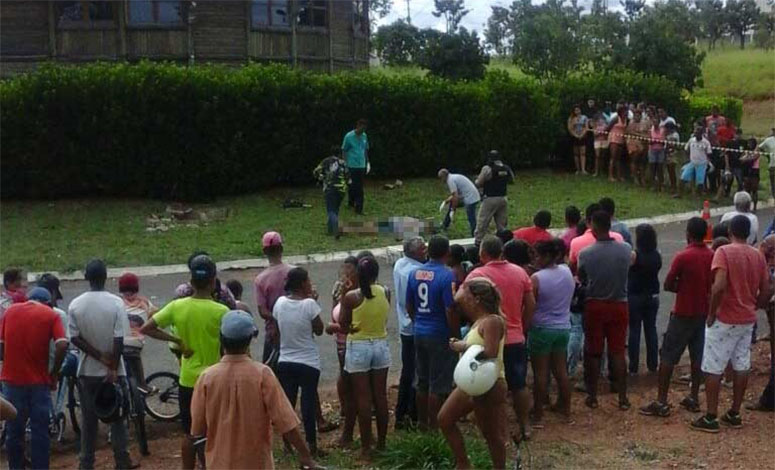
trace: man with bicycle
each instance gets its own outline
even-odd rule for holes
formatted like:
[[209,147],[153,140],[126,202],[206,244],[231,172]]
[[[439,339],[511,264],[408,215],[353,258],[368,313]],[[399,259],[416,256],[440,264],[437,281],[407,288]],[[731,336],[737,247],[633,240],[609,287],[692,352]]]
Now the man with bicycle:
[[[191,427],[191,402],[195,385],[201,373],[208,367],[219,362],[221,358],[220,330],[221,320],[228,310],[226,306],[214,301],[212,295],[216,288],[216,265],[210,257],[202,254],[192,258],[189,263],[191,275],[191,285],[194,291],[192,296],[171,301],[141,327],[140,334],[179,345],[182,352],[179,385],[179,396],[180,416],[185,434],[181,442],[182,462],[183,469],[193,469],[195,465],[195,449],[190,435]],[[162,329],[174,326],[177,335],[169,334]]]
[[[129,327],[123,301],[117,296],[106,291],[107,268],[102,260],[95,259],[88,263],[85,270],[85,279],[89,282],[90,290],[80,295],[70,303],[68,311],[71,342],[81,350],[78,371],[78,388],[80,399],[82,423],[81,436],[80,469],[94,469],[95,452],[98,429],[98,418],[95,401],[98,391],[104,382],[120,383],[126,391],[126,374],[122,359],[123,339]],[[137,468],[130,460],[128,449],[128,439],[125,421],[120,419],[110,424],[111,440],[116,468]]]

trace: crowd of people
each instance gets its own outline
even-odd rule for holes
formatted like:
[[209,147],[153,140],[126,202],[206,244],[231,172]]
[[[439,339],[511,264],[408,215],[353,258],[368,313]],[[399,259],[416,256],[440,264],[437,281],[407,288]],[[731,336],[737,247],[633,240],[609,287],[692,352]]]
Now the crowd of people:
[[571,111],[567,121],[567,129],[570,137],[576,174],[604,174],[607,160],[609,181],[625,181],[625,173],[629,168],[629,178],[638,185],[653,188],[657,191],[670,190],[675,197],[679,197],[684,185],[694,194],[697,189],[719,198],[730,195],[732,184],[737,183],[737,191],[747,191],[757,205],[761,158],[766,158],[768,162],[771,195],[775,199],[775,129],[771,130],[771,135],[759,142],[753,136],[745,137],[743,131],[729,118],[721,115],[718,107],[714,106],[710,114],[694,123],[694,129],[681,130],[676,121],[664,108],[644,103],[628,103],[621,99],[614,107],[608,100],[603,107],[598,107],[594,99],[589,99],[585,106],[577,105]]
[[[29,289],[21,269],[5,269],[0,300],[0,341],[2,394],[9,468],[24,468],[28,454],[33,468],[47,468],[50,450],[48,425],[51,405],[50,389],[69,363],[76,362],[81,416],[80,468],[93,468],[98,421],[109,423],[116,467],[135,468],[127,448],[127,429],[108,398],[126,387],[126,374],[143,377],[141,351],[148,338],[166,342],[180,362],[179,404],[182,427],[181,454],[183,468],[195,468],[195,441],[205,437],[204,456],[209,468],[273,468],[272,430],[281,435],[287,451],[296,451],[304,468],[316,468],[324,453],[316,434],[332,427],[322,417],[318,392],[322,362],[317,337],[328,333],[338,354],[341,445],[352,446],[357,423],[363,459],[384,448],[390,426],[387,393],[391,341],[401,340],[401,360],[394,428],[422,432],[439,430],[448,442],[458,468],[470,467],[458,422],[473,412],[495,468],[505,468],[507,438],[527,439],[544,426],[545,411],[556,413],[564,423],[573,423],[572,382],[583,362],[583,379],[575,387],[586,393],[585,406],[599,408],[600,378],[607,379],[623,413],[632,407],[627,391],[628,375],[639,374],[641,333],[645,338],[646,368],[660,377],[656,399],[639,407],[640,414],[664,418],[675,411],[667,396],[673,371],[688,347],[691,367],[689,394],[678,404],[692,414],[705,410],[690,423],[694,430],[719,433],[720,424],[740,428],[757,311],[764,308],[772,324],[775,234],[768,233],[760,243],[750,194],[741,191],[734,196],[736,209],[715,226],[710,240],[707,221],[695,216],[686,223],[686,247],[673,258],[663,284],[658,280],[662,265],[656,229],[644,223],[633,231],[615,217],[615,202],[607,197],[580,210],[572,205],[564,211],[566,230],[556,238],[550,231],[552,213],[539,210],[532,226],[482,236],[480,244],[465,248],[440,235],[405,239],[402,256],[393,267],[393,290],[379,282],[380,262],[367,250],[344,260],[331,293],[333,311],[324,313],[308,271],[283,262],[283,239],[277,231],[264,233],[261,244],[269,265],[255,278],[256,319],[241,299],[242,285],[234,279],[222,284],[212,257],[200,251],[189,257],[190,280],[176,288],[174,299],[159,309],[140,293],[139,277],[129,272],[119,278],[119,296],[106,291],[106,263],[92,259],[84,271],[90,289],[70,302],[66,311],[57,306],[62,297],[57,277],[46,273]],[[492,381],[482,393],[470,394],[453,379],[460,355],[475,347],[477,361],[494,364]],[[660,289],[676,293],[666,333],[660,343],[656,329]],[[773,369],[769,384],[751,410],[773,411]],[[263,358],[260,362],[251,358],[250,345],[259,335],[257,319],[264,320]],[[729,410],[719,410],[719,386],[730,379],[734,398]],[[387,323],[392,310],[397,316],[399,339],[388,336]],[[28,422],[31,435],[29,453],[24,450]],[[140,381],[143,393],[154,394],[153,388]],[[528,384],[528,367],[532,367],[532,396]],[[516,425],[509,430],[508,416],[514,414]],[[556,382],[556,398],[550,397],[551,383]],[[294,409],[300,395],[300,421]],[[704,405],[699,391],[705,385]]]

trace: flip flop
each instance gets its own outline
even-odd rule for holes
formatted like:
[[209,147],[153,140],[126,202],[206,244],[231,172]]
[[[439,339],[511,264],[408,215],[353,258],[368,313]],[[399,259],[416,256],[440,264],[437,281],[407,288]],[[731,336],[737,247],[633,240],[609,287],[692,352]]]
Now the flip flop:
[[584,404],[588,407],[592,409],[596,409],[600,406],[597,399],[590,396],[586,398]]

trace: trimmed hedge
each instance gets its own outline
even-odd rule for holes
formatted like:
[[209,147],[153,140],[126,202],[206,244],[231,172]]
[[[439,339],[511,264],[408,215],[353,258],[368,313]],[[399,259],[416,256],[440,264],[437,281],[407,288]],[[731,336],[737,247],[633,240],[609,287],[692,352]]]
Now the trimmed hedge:
[[187,67],[146,62],[138,64],[91,64],[74,67],[47,64],[35,72],[0,83],[0,132],[2,136],[1,188],[3,198],[51,198],[87,195],[103,195],[198,200],[260,190],[272,185],[309,183],[312,169],[361,117],[368,117],[373,173],[379,177],[431,176],[442,165],[458,171],[472,172],[481,164],[486,151],[495,147],[515,166],[546,164],[564,131],[567,104],[592,95],[606,100],[629,96],[665,104],[677,113],[704,112],[704,102],[689,106],[675,86],[664,80],[628,73],[584,77],[546,86],[527,79],[517,81],[495,71],[479,82],[459,83],[419,77],[390,77],[366,72],[334,75],[313,74],[280,66],[251,65],[236,69],[214,66]]

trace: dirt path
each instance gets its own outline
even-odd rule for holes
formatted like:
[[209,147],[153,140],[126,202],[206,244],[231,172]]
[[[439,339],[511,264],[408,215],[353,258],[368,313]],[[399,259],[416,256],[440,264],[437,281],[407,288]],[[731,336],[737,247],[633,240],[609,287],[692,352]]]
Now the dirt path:
[[[673,416],[665,419],[640,416],[636,409],[654,398],[656,391],[656,375],[642,375],[631,380],[630,397],[634,408],[625,413],[616,408],[616,397],[611,394],[601,395],[601,407],[593,411],[583,406],[584,394],[574,393],[573,400],[575,425],[565,425],[549,413],[546,417],[546,428],[536,431],[529,445],[533,469],[564,468],[656,468],[773,469],[772,447],[775,434],[775,414],[743,411],[744,428],[737,430],[725,428],[716,436],[689,430],[688,422],[696,416],[678,408],[677,403],[687,391],[688,386],[675,383],[671,385],[670,401],[675,405]],[[152,456],[142,459],[142,469],[160,469],[179,468],[179,430],[177,424],[149,422]],[[760,340],[755,346],[752,359],[754,366],[746,398],[756,399],[766,384],[769,361],[769,344]],[[51,464],[52,470],[77,467],[77,458],[73,443],[66,447],[54,447]],[[112,454],[103,431],[96,462],[98,469],[113,468]],[[335,414],[339,407],[331,388],[321,391],[324,408],[331,406]],[[333,448],[338,432],[320,435],[322,448]],[[725,411],[731,403],[731,390],[723,387],[719,410]],[[688,371],[687,364],[676,368],[676,377]],[[395,403],[396,389],[390,388],[390,401]],[[139,459],[133,444],[133,457]],[[600,387],[608,387],[604,381]]]

